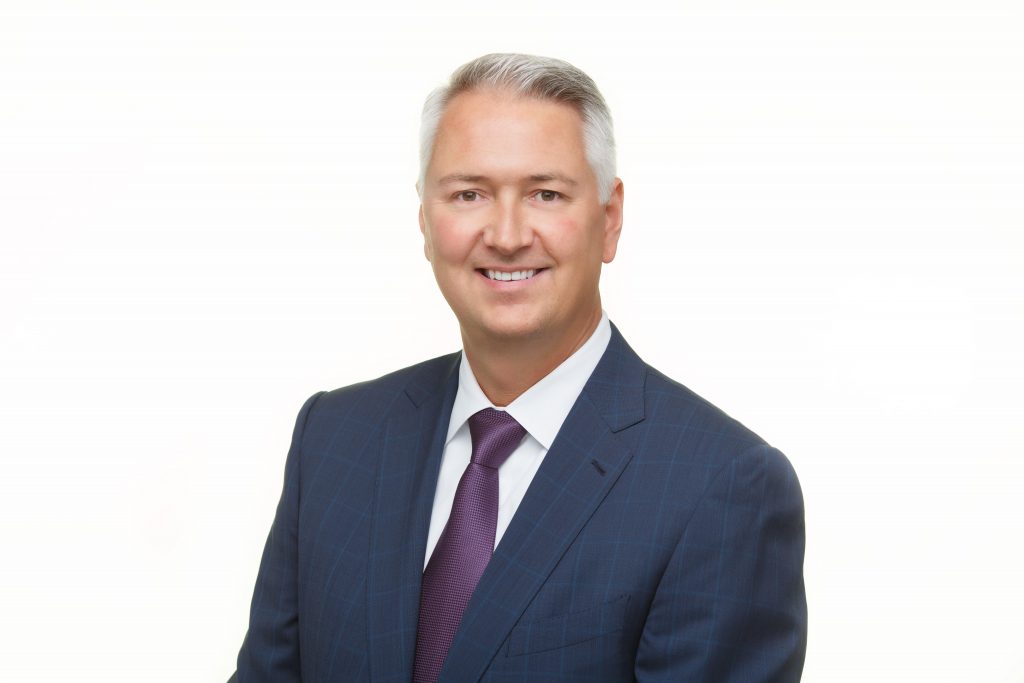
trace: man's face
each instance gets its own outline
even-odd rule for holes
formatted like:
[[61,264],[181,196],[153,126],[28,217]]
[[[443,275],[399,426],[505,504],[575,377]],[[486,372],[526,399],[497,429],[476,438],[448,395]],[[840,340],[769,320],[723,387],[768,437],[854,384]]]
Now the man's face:
[[439,124],[434,150],[421,191],[420,225],[425,239],[425,255],[432,265],[439,287],[458,319],[465,339],[483,343],[528,339],[576,349],[600,318],[599,278],[601,266],[614,258],[622,220],[622,184],[617,180],[609,202],[601,204],[595,176],[585,157],[582,121],[576,110],[566,104],[523,98],[495,91],[474,91],[457,95],[449,104]]

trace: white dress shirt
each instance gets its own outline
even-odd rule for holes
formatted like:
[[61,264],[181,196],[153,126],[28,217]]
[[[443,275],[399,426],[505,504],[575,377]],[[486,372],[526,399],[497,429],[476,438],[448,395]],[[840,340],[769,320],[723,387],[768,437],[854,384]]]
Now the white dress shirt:
[[611,337],[611,328],[606,314],[603,310],[601,320],[590,337],[575,353],[504,408],[493,406],[480,387],[464,354],[459,367],[459,384],[452,411],[433,504],[424,563],[425,568],[450,515],[457,486],[470,461],[472,448],[468,417],[487,407],[506,411],[524,427],[527,433],[523,440],[499,469],[499,493],[495,548],[502,537],[564,421],[606,349]]

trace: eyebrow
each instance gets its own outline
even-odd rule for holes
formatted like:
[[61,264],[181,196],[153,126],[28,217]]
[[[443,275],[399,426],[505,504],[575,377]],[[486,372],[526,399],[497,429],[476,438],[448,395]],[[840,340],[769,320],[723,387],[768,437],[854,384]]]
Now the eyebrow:
[[488,179],[485,177],[487,176],[458,173],[454,173],[442,177],[439,181],[440,184],[449,184],[455,182],[462,182],[473,183]]
[[528,179],[533,182],[541,182],[558,181],[573,186],[579,184],[574,179],[559,173],[550,173],[532,174]]
[[[552,172],[532,174],[525,178],[531,182],[541,182],[558,181],[571,186],[579,185],[577,181],[563,174]],[[439,179],[439,183],[443,185],[456,182],[475,183],[489,180],[488,176],[460,173],[451,173]]]

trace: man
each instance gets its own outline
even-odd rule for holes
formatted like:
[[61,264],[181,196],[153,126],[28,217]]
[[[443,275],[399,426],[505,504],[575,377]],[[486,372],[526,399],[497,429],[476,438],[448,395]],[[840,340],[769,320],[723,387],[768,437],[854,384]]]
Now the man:
[[785,456],[705,401],[643,363],[603,314],[598,286],[601,267],[614,259],[622,222],[623,184],[615,175],[611,116],[592,79],[563,61],[522,55],[486,55],[456,70],[449,85],[430,95],[423,112],[419,224],[438,285],[459,321],[464,349],[375,380],[311,397],[300,412],[286,466],[284,489],[257,578],[248,632],[238,658],[238,681],[474,682],[479,681],[796,681],[800,678],[806,641],[806,609],[802,577],[804,538],[802,499],[796,477]]

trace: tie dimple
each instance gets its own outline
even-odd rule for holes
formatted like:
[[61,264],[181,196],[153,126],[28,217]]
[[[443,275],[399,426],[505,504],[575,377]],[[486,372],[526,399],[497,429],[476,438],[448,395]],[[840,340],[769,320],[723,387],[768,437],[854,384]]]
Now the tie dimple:
[[476,413],[469,418],[469,424],[472,441],[472,462],[497,470],[519,444],[525,434],[525,430],[509,413],[488,408]]

